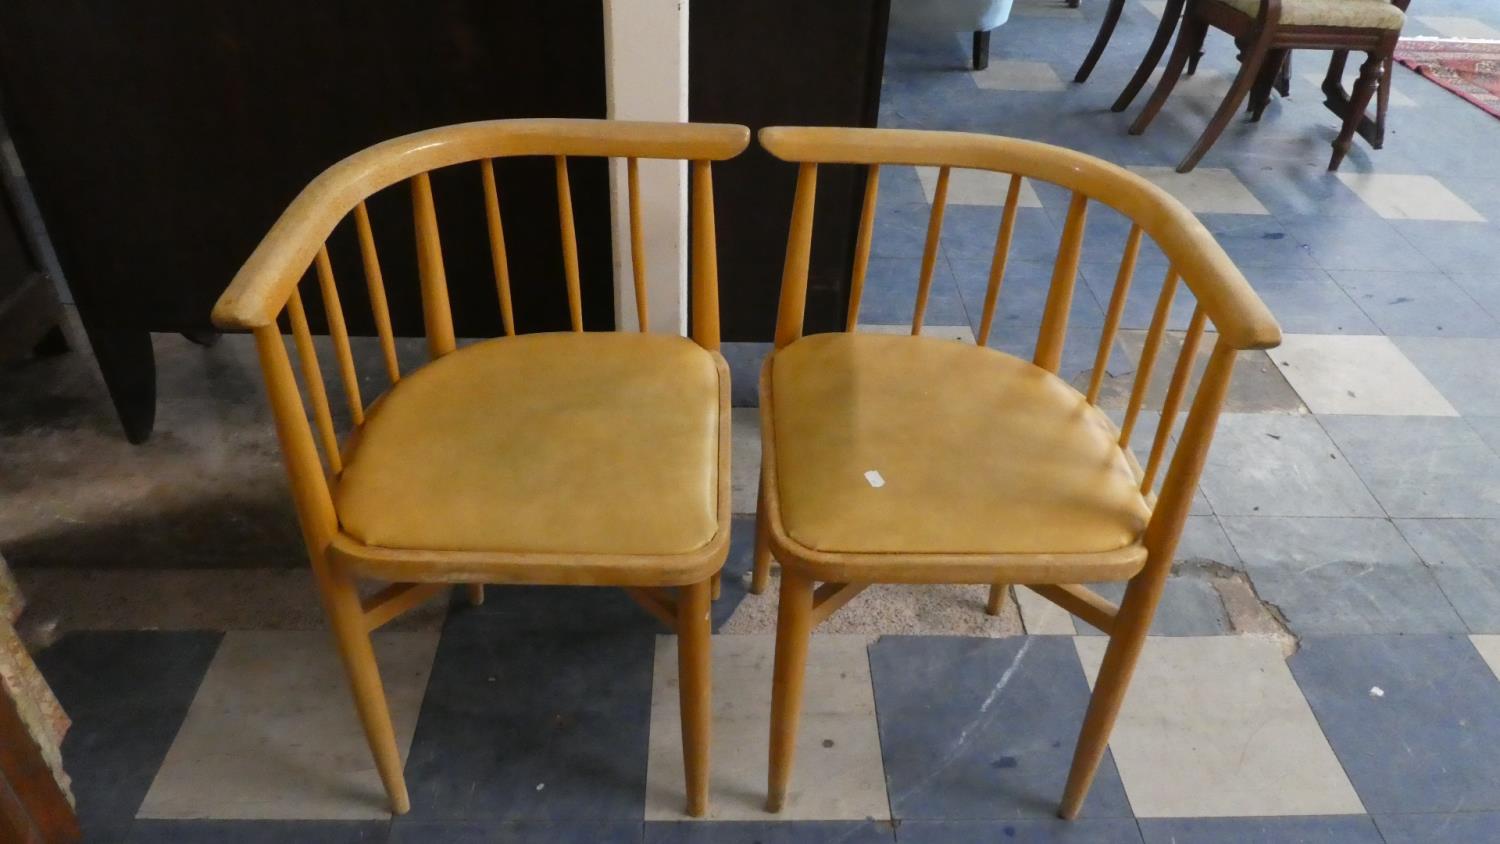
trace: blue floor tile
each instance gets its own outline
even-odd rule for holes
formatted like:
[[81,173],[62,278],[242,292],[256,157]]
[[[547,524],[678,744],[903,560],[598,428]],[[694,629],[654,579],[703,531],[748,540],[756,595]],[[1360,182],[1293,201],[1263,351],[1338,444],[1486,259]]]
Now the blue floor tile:
[[1396,521],[1398,528],[1427,565],[1455,610],[1472,633],[1500,633],[1500,553],[1500,520],[1450,519],[1405,519]]
[[1316,817],[1142,819],[1139,824],[1146,844],[1383,844],[1381,836],[1368,816],[1328,816]]
[[1135,820],[1129,819],[1082,819],[1069,821],[1053,818],[1049,819],[995,821],[908,821],[901,824],[897,834],[898,844],[988,844],[995,842],[1022,844],[1141,844],[1142,839]]
[[138,809],[187,712],[220,641],[221,634],[204,632],[81,632],[69,634],[37,656],[37,664],[73,723],[62,744],[63,765],[71,776],[77,811],[87,840],[104,840],[123,834]]
[[414,820],[547,820],[592,821],[640,819],[643,812],[655,630],[636,626],[561,629],[545,633],[515,632],[511,618],[475,611],[454,613],[442,633],[406,767]]
[[[1002,215],[999,207],[956,206],[946,209],[941,243],[943,252],[951,260],[976,260],[989,262],[994,254]],[[1024,262],[1043,262],[1050,265],[1055,261],[1060,238],[1060,228],[1056,226],[1046,210],[1037,208],[1018,208],[1009,253],[1010,260]]]
[[1500,324],[1457,284],[1441,273],[1381,272],[1366,271],[1332,271],[1332,278],[1386,335],[1431,337],[1494,337],[1500,334]]
[[[1233,631],[1219,593],[1205,576],[1177,575],[1168,579],[1151,624],[1150,634],[1161,636],[1196,636],[1225,634]],[[1117,604],[1122,600],[1127,583],[1122,582],[1090,584],[1094,591]],[[1075,624],[1080,635],[1103,635],[1100,631],[1080,621]]]
[[1358,416],[1326,416],[1319,418],[1325,430],[1388,515],[1399,518],[1442,517],[1500,517],[1500,459],[1462,419],[1450,417]]
[[1500,340],[1421,337],[1395,337],[1394,341],[1402,352],[1441,393],[1457,411],[1465,416],[1500,416]]
[[386,842],[391,824],[387,821],[360,822],[338,821],[275,821],[141,820],[133,825],[125,844],[352,844],[358,842]]
[[1281,218],[1287,232],[1299,247],[1306,248],[1320,267],[1329,270],[1435,271],[1437,266],[1401,235],[1391,223],[1381,219],[1290,217]]
[[925,202],[908,203],[882,203],[878,206],[872,240],[871,257],[898,258],[920,258],[923,254],[931,207]]
[[1375,817],[1375,821],[1387,844],[1456,844],[1460,842],[1500,842],[1500,813],[1483,812],[1475,813],[1389,815]]
[[[1165,274],[1160,267],[1136,267],[1127,296],[1119,328],[1123,330],[1145,330],[1149,328],[1165,281]],[[1083,264],[1080,270],[1097,304],[1102,308],[1107,308],[1113,295],[1120,266],[1118,260]],[[1179,281],[1176,285],[1168,325],[1169,330],[1185,330],[1190,322],[1196,300],[1187,285]]]
[[640,844],[643,840],[643,825],[639,820],[598,823],[570,821],[533,821],[527,822],[497,821],[488,823],[466,822],[410,822],[398,818],[391,826],[390,844],[489,844],[494,841],[509,844]]
[[[1010,332],[1041,324],[1052,283],[1053,264],[1011,260],[1007,264],[996,304],[996,311],[992,332]],[[967,312],[976,331],[980,325],[989,282],[990,260],[954,259],[950,263]],[[1072,327],[1098,327],[1103,325],[1104,314],[1090,287],[1081,279],[1077,279],[1072,297],[1068,323]]]
[[1319,269],[1244,267],[1243,272],[1285,333],[1330,334],[1362,334],[1375,335],[1384,333],[1326,271]]
[[1403,237],[1411,243],[1439,269],[1449,273],[1481,273],[1493,270],[1500,262],[1500,226],[1490,223],[1414,220],[1397,220],[1392,223]]
[[[1072,641],[1065,637],[1019,637],[1003,639],[885,636],[870,647],[870,660],[885,768],[893,816],[903,819],[1005,819],[1053,817],[1059,801],[1090,692]],[[1129,817],[1130,810],[1111,756],[1105,756],[1083,811],[1083,817]]]
[[1448,812],[1459,806],[1471,811],[1500,810],[1500,753],[1500,681],[1464,636],[1392,636],[1306,637],[1288,665],[1363,803],[1372,814]]
[[1273,217],[1265,215],[1223,214],[1197,214],[1234,262],[1240,267],[1267,267],[1312,268],[1317,266],[1309,247],[1292,235],[1284,225]]
[[892,824],[888,822],[860,821],[752,822],[685,822],[652,822],[646,824],[645,844],[894,844],[895,838]]
[[[859,322],[869,324],[910,324],[913,317],[921,273],[921,258],[871,258],[859,312]],[[969,325],[969,316],[947,262],[940,255],[935,265],[923,322],[929,325]]]

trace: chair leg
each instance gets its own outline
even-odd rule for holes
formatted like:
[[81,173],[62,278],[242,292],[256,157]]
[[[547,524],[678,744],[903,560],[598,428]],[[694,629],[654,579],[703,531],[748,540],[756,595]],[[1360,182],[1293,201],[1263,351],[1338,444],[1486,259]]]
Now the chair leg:
[[764,496],[764,476],[761,478],[761,489],[758,498],[752,580],[749,589],[750,594],[762,594],[768,584],[772,556],[770,551],[767,509]]
[[686,789],[686,811],[689,816],[700,817],[707,812],[712,713],[711,688],[710,581],[705,581],[679,588],[677,608],[677,630],[679,638],[679,677],[682,741]]
[[972,64],[974,70],[984,70],[989,66],[991,30],[977,30],[973,32],[972,49]]
[[1075,819],[1082,806],[1107,747],[1110,735],[1146,637],[1170,567],[1153,565],[1149,560],[1146,569],[1130,582],[1120,606],[1080,732],[1063,797],[1057,814],[1064,819]]
[[1187,68],[1187,75],[1192,76],[1196,74],[1199,65],[1205,54],[1204,46],[1207,34],[1207,28],[1205,27],[1196,32],[1191,47]]
[[1393,78],[1393,69],[1394,61],[1393,57],[1386,57],[1377,93],[1377,110],[1373,136],[1370,140],[1373,149],[1382,149]]
[[359,599],[352,579],[332,571],[323,586],[326,606],[339,651],[349,677],[355,704],[393,813],[399,815],[409,812],[410,803],[404,779],[403,770],[385,695]]
[[1111,106],[1111,111],[1120,112],[1125,110],[1149,80],[1151,74],[1157,67],[1171,42],[1173,34],[1182,15],[1184,0],[1168,0],[1154,37],[1132,78]]
[[1082,83],[1087,80],[1108,44],[1122,14],[1125,0],[1110,0],[1095,39],[1083,62],[1074,76],[1074,83]]
[[1274,83],[1274,90],[1281,94],[1283,98],[1291,98],[1291,81],[1293,57],[1293,51],[1287,50],[1281,64],[1280,70]]
[[998,615],[1001,609],[1008,587],[1006,584],[991,584],[985,611],[988,615],[993,616]]
[[779,812],[784,805],[794,759],[796,739],[802,703],[808,651],[810,643],[813,596],[813,581],[794,569],[783,568],[778,614],[773,682],[768,781],[767,812]]
[[1176,168],[1179,173],[1190,172],[1203,157],[1238,112],[1240,106],[1249,92],[1267,59],[1268,51],[1264,40],[1259,40],[1245,52],[1240,70],[1221,104],[1202,134]]
[[1267,56],[1260,73],[1256,77],[1250,96],[1249,110],[1251,122],[1259,122],[1281,75],[1287,51],[1283,50],[1272,50]]
[[1352,140],[1369,104],[1382,71],[1385,57],[1377,52],[1371,52],[1361,68],[1358,80],[1351,95],[1348,109],[1339,135],[1333,143],[1333,151],[1328,170],[1336,171],[1352,145]]
[[1129,134],[1134,135],[1142,134],[1162,108],[1179,79],[1188,59],[1195,33],[1206,29],[1206,24],[1189,16],[1184,19],[1167,65],[1161,78],[1142,112],[1129,128]]
[[466,585],[466,595],[469,602],[473,606],[479,606],[484,603],[485,595],[485,588],[483,583],[471,583]]

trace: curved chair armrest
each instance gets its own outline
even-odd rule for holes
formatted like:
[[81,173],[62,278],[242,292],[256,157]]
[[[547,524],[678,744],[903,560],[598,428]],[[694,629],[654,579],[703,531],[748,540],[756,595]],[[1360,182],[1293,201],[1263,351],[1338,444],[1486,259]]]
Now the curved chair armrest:
[[433,169],[481,159],[531,155],[542,156],[627,157],[718,161],[736,156],[749,144],[749,129],[740,125],[613,121],[585,119],[520,119],[474,122],[431,129],[385,141],[354,154],[333,165],[307,185],[275,223],[218,300],[212,312],[213,324],[225,330],[247,330],[271,324],[334,227],[360,202],[380,189]]
[[1035,141],[967,133],[922,130],[815,127],[768,127],[759,132],[759,143],[775,157],[789,162],[870,165],[875,164],[957,167],[1010,173],[1059,185],[1103,203],[1137,223],[1162,249],[1204,308],[1221,337],[1237,349],[1262,349],[1277,346],[1282,336],[1276,320],[1211,233],[1180,201],[1152,182],[1117,165],[1077,151]]

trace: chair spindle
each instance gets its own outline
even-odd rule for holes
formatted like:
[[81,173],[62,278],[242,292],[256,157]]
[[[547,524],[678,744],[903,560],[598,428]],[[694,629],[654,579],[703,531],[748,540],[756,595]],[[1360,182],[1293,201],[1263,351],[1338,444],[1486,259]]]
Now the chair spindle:
[[1151,490],[1179,410],[1197,357],[1197,350],[1204,332],[1206,320],[1206,312],[1200,303],[1194,311],[1178,357],[1164,401],[1158,426],[1142,482],[1141,490],[1146,493]]
[[951,171],[951,167],[943,166],[939,170],[928,226],[912,323],[911,335],[920,335],[924,317],[940,242],[942,224],[944,216]]
[[576,332],[582,331],[582,322],[577,241],[566,156],[560,155],[554,157],[561,240],[571,329]]
[[292,328],[300,366],[324,453],[329,468],[335,476],[343,470],[338,441],[332,420],[331,411],[314,344],[299,288],[294,288],[287,302],[287,312]]
[[631,244],[632,274],[639,331],[645,334],[648,330],[648,309],[646,275],[646,262],[640,192],[638,159],[630,156],[627,160],[627,176],[630,238]]
[[383,279],[367,208],[364,201],[360,201],[354,209],[362,262],[373,318],[389,380],[392,386],[400,380],[400,370]]
[[869,260],[872,244],[874,219],[877,206],[880,171],[880,164],[870,164],[867,169],[866,183],[856,244],[854,263],[852,270],[850,294],[846,320],[846,331],[855,331],[858,321],[858,315],[868,271]]
[[1087,394],[1087,402],[1096,404],[1123,312],[1132,282],[1142,237],[1142,229],[1136,223],[1130,230],[1101,333],[1099,346]]
[[1065,343],[1068,318],[1079,265],[1086,220],[1088,198],[1084,193],[1074,191],[1065,222],[1036,345],[1034,364],[1056,374],[1060,367]]
[[362,425],[364,420],[364,410],[348,332],[339,298],[326,244],[320,248],[316,261],[317,274],[327,322],[352,421],[356,425]]
[[986,345],[991,331],[996,306],[1006,270],[1016,220],[1023,177],[1016,174],[1011,177],[1001,222],[997,235],[987,286],[979,334],[976,340],[979,345]]
[[817,164],[808,162],[799,163],[798,178],[795,193],[778,307],[775,347],[779,349],[792,343],[802,335],[816,192]]
[[435,208],[429,174],[422,173],[412,177],[411,183],[417,253],[426,337],[430,355],[434,359],[453,351],[456,347],[448,290]]
[[481,165],[489,242],[503,326],[507,336],[514,336],[515,330],[508,260],[498,199],[497,187],[492,159],[483,159]]
[[1152,377],[1155,364],[1169,318],[1179,278],[1175,267],[1168,268],[1142,350],[1125,417],[1121,425],[1119,445],[1127,448]]
[[695,342],[707,349],[716,350],[720,349],[719,301],[715,224],[711,164],[708,160],[694,160],[692,164],[692,212],[693,234],[691,249],[692,259],[692,336]]

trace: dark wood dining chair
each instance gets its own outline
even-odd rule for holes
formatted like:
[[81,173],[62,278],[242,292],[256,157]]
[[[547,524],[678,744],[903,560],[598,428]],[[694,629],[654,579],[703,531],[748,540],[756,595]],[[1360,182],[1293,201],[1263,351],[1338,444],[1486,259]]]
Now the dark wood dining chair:
[[1334,143],[1328,170],[1336,170],[1346,155],[1400,37],[1409,0],[1188,0],[1171,57],[1153,96],[1130,128],[1130,134],[1141,134],[1160,111],[1191,57],[1200,51],[1210,26],[1228,32],[1241,47],[1241,68],[1205,131],[1177,167],[1178,172],[1188,172],[1198,164],[1249,95],[1251,120],[1259,120],[1291,49],[1362,51],[1368,56],[1343,111],[1343,125]]

